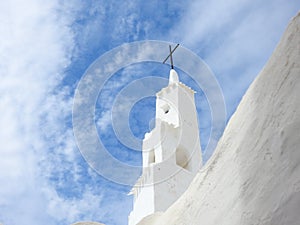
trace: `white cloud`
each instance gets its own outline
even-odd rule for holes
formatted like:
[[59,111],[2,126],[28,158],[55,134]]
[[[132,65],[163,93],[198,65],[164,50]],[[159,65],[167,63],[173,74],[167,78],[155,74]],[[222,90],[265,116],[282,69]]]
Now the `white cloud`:
[[94,210],[99,208],[100,204],[102,200],[102,196],[94,194],[91,190],[87,189],[83,194],[82,199],[65,199],[58,196],[55,191],[47,189],[47,195],[49,203],[47,209],[47,213],[58,221],[62,221],[65,223],[74,223],[83,219],[89,220],[89,218],[101,218],[105,212],[98,210]]
[[[75,182],[77,173],[80,169],[76,164],[75,147],[71,129],[66,126],[66,118],[71,115],[71,100],[69,96],[69,90],[65,88],[56,89],[63,78],[63,71],[70,62],[71,51],[74,45],[73,34],[68,25],[72,20],[71,15],[58,14],[58,8],[63,6],[56,1],[41,2],[37,0],[23,1],[0,1],[0,19],[1,23],[0,30],[0,74],[1,78],[0,87],[0,109],[1,113],[0,122],[0,186],[0,221],[6,224],[56,224],[56,220],[63,220],[58,211],[65,212],[71,209],[70,218],[64,218],[65,222],[81,215],[79,211],[93,207],[82,204],[75,204],[75,200],[66,204],[63,197],[55,195],[55,185],[51,185],[48,180],[53,168],[63,166],[50,159],[49,150],[56,146],[55,151],[65,156],[65,161],[73,162],[72,168]],[[92,196],[87,192],[78,203],[87,202]],[[53,204],[57,209],[54,214]]]
[[101,114],[100,118],[97,120],[97,124],[102,132],[105,132],[109,124],[110,126],[111,122],[111,111],[109,110],[107,111],[102,111]]
[[182,43],[193,49],[197,48],[201,42],[206,41],[210,37],[216,33],[221,31],[225,31],[229,28],[223,26],[232,22],[235,22],[236,14],[250,2],[244,1],[233,0],[220,2],[221,1],[201,1],[192,1],[188,6],[186,12],[175,27],[176,31],[181,30],[181,32],[173,32],[178,33],[182,36],[178,37],[184,42]]
[[[77,57],[85,46],[80,48],[74,40],[75,33],[70,26],[77,18],[76,24],[84,18],[81,12],[83,3],[78,0],[70,2],[29,0],[30,1],[13,0],[0,2],[0,126],[0,221],[6,224],[47,224],[70,223],[77,219],[101,217],[105,214],[96,210],[103,200],[102,192],[96,187],[98,194],[86,184],[80,191],[82,195],[70,199],[55,190],[65,185],[65,172],[73,183],[82,185],[82,167],[78,162],[79,154],[75,146],[72,131],[66,121],[70,120],[72,102],[69,89],[59,86],[64,76],[64,70],[70,63],[73,56]],[[192,3],[183,19],[178,18],[180,22],[175,24],[178,30],[172,28],[172,34],[179,33],[183,44],[194,50],[199,50],[202,43],[207,44],[215,44],[206,54],[207,59],[217,73],[220,80],[225,83],[223,87],[228,96],[229,102],[242,92],[239,87],[237,93],[231,93],[234,75],[223,72],[242,65],[259,56],[262,49],[268,52],[263,60],[266,59],[289,17],[293,4],[278,0],[269,8],[265,7],[252,14],[254,10],[241,20],[237,19],[250,2],[238,3],[232,0],[224,4],[214,1],[208,2],[206,6],[202,1]],[[86,29],[82,32],[81,41],[88,44],[88,52],[100,47],[101,40],[110,47],[127,40],[135,40],[139,38],[140,33],[153,34],[163,33],[156,29],[150,18],[139,21],[141,12],[132,13],[139,8],[133,3],[124,2],[121,8],[129,8],[118,16],[113,6],[109,15],[119,17],[108,21],[111,33],[103,33],[107,10],[111,3],[104,6],[93,0],[88,16],[93,18],[87,26],[84,22],[80,25]],[[103,107],[107,111],[113,102],[109,91],[118,89],[129,80],[130,71],[126,73],[118,82],[112,84],[104,95],[107,101]],[[249,84],[249,78],[260,65],[249,64],[239,82]],[[109,115],[105,110],[99,127],[106,128]],[[256,29],[262,21],[267,29]],[[105,211],[114,210],[115,205],[111,204]],[[237,57],[246,53],[246,58]],[[115,40],[104,40],[115,36]],[[281,28],[275,30],[275,23]],[[52,175],[56,180],[51,183]],[[264,20],[266,14],[270,20]],[[255,36],[248,36],[252,33],[258,34]],[[215,39],[216,36],[225,38]]]
[[246,89],[261,69],[271,54],[290,19],[299,10],[300,4],[295,2],[288,2],[283,0],[267,1],[253,1],[247,0],[243,1],[233,0],[228,1],[194,1],[189,4],[185,14],[174,27],[174,31],[171,34],[171,38],[179,40],[183,44],[199,54],[208,64],[215,73],[220,84],[223,90],[229,115],[234,111]]

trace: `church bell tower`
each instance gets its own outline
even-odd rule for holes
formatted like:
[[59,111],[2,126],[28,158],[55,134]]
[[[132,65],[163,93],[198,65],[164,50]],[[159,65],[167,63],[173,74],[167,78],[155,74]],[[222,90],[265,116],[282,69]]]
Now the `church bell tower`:
[[170,73],[168,86],[164,88],[156,94],[156,117],[154,129],[150,132],[145,134],[142,147],[143,167],[143,171],[141,176],[137,181],[130,193],[134,195],[133,209],[129,216],[129,225],[137,225],[143,218],[156,212],[162,212],[169,208],[183,193],[187,188],[197,172],[202,165],[202,160],[196,106],[195,108],[194,92],[191,88],[180,82],[177,73],[172,66]]

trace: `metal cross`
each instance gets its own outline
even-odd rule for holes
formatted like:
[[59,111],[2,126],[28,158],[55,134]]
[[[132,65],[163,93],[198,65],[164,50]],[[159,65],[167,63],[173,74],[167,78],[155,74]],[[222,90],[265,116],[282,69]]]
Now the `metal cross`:
[[169,49],[170,53],[163,62],[163,64],[167,61],[170,56],[171,68],[172,69],[174,69],[173,60],[172,53],[173,55],[173,53],[179,45],[178,43],[172,51],[171,45],[169,45]]

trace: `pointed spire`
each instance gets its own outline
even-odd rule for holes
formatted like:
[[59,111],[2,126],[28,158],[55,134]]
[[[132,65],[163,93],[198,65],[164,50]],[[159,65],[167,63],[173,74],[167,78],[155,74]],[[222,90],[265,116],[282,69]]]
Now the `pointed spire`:
[[169,79],[169,85],[174,83],[178,83],[179,82],[179,78],[177,72],[173,69],[170,70]]

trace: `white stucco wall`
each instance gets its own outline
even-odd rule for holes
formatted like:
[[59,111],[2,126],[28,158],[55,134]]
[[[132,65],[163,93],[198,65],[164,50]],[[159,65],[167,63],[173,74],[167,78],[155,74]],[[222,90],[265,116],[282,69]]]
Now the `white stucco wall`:
[[[155,212],[164,211],[179,198],[189,185],[201,165],[201,153],[196,110],[194,99],[194,91],[178,81],[178,79],[173,79],[166,88],[164,88],[157,94],[156,107],[156,122],[155,127],[151,132],[146,134],[143,143],[143,173],[132,191],[135,197],[134,206],[129,218],[129,225],[135,225],[143,218]],[[175,71],[171,69],[170,77],[177,75]]]
[[193,173],[175,164],[174,161],[168,161],[168,162],[156,165],[153,167],[154,181],[162,181],[165,177],[169,178],[163,181],[165,182],[159,182],[154,186],[155,196],[154,194],[155,208],[155,212],[163,211],[167,210],[184,192],[188,187],[190,183],[194,177]]
[[300,96],[300,13],[292,21],[268,63],[250,87],[228,124],[222,137],[212,157],[197,175],[185,193],[162,215],[153,215],[150,222],[142,221],[142,225],[160,225],[164,224],[173,225],[294,225],[300,225]]
[[[154,186],[152,185],[147,186],[146,184],[146,186],[140,189],[139,188],[139,193],[137,198],[136,198],[134,202],[134,206],[133,210],[129,216],[129,225],[134,225],[138,223],[142,218],[155,212],[154,209]],[[146,202],[147,204],[144,203]]]

